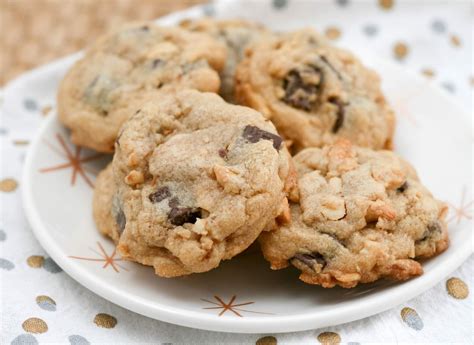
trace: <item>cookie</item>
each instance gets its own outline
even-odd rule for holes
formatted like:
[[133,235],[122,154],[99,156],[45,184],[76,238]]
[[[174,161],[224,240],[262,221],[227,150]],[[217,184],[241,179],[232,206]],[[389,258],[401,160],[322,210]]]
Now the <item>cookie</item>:
[[263,230],[274,227],[277,221],[284,221],[288,216],[287,192],[295,182],[295,175],[287,149],[271,123],[255,110],[226,103],[216,94],[186,90],[162,95],[154,101],[144,104],[124,125],[117,139],[111,171],[107,169],[99,176],[95,193],[94,216],[100,230],[115,240],[122,257],[153,267],[158,275],[168,277],[208,271],[218,266],[221,261],[231,258],[246,249]]
[[394,129],[394,116],[381,91],[379,77],[375,72],[365,67],[348,51],[331,46],[327,41],[311,29],[298,31],[274,36],[261,41],[247,48],[247,55],[239,65],[236,74],[236,95],[238,102],[256,109],[272,120],[279,132],[286,139],[293,142],[293,148],[295,152],[307,147],[318,147],[333,143],[339,138],[345,138],[360,146],[376,149],[390,148]]
[[192,21],[186,20],[180,23],[180,26],[192,31],[206,33],[212,36],[224,44],[227,49],[227,58],[224,69],[220,72],[221,84],[219,93],[227,102],[235,103],[234,91],[234,85],[235,71],[238,64],[243,58],[245,50],[252,43],[261,39],[271,33],[260,24],[255,23],[243,20],[216,20],[209,18],[205,18]]
[[117,187],[114,179],[112,163],[110,163],[105,169],[100,172],[96,179],[93,200],[93,217],[98,228],[101,233],[113,239],[115,243],[118,243],[119,237],[125,226],[125,215],[121,209],[120,202],[117,197]]
[[278,227],[272,232],[262,233],[260,240],[263,253],[273,269],[283,268],[291,264],[301,271],[300,279],[307,283],[321,285],[328,288],[338,285],[347,288],[384,278],[403,280],[422,274],[422,265],[416,260],[434,256],[448,248],[447,226],[444,220],[447,210],[446,204],[436,200],[420,182],[413,168],[391,151],[378,151],[352,146],[348,140],[340,140],[333,145],[320,148],[309,148],[301,151],[293,158],[298,175],[298,191],[292,194],[290,203],[291,223]]
[[99,38],[80,60],[69,70],[60,85],[58,95],[58,111],[60,121],[71,130],[71,140],[77,145],[85,146],[103,152],[113,152],[114,142],[120,127],[127,118],[149,97],[157,98],[157,90],[177,88],[191,88],[203,91],[218,92],[220,84],[218,73],[224,66],[226,51],[225,46],[206,34],[194,33],[180,28],[160,27],[150,23],[140,23],[127,26]]

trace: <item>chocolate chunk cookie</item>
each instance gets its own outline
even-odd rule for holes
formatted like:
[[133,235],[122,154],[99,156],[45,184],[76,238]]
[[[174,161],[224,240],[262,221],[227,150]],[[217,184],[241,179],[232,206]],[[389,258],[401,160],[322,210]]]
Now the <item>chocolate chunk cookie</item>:
[[430,192],[420,183],[414,170],[409,164],[390,151],[378,151],[352,146],[348,140],[342,140],[329,147],[304,149],[293,158],[298,174],[298,192],[291,195],[291,223],[281,226],[271,232],[261,233],[260,242],[264,255],[274,269],[283,268],[291,264],[301,271],[300,279],[307,283],[331,287],[337,285],[347,288],[384,278],[403,280],[422,274],[423,270],[417,259],[432,257],[448,248],[448,233],[444,218],[447,212],[446,205],[434,199]]
[[99,39],[69,71],[60,85],[58,96],[58,107],[59,117],[65,126],[71,129],[71,139],[75,144],[89,147],[102,152],[112,152],[118,131],[123,122],[148,98],[157,98],[157,89],[184,88],[191,88],[203,91],[217,92],[220,85],[218,73],[224,66],[226,51],[225,46],[208,35],[192,32],[178,28],[163,28],[150,23],[140,23],[126,26]]
[[351,53],[332,46],[324,39],[312,30],[308,29],[269,37],[247,48],[247,54],[236,70],[236,94],[238,102],[255,108],[271,119],[284,138],[293,142],[294,151],[298,151],[306,147],[318,147],[332,143],[339,138],[346,138],[358,145],[375,149],[390,148],[394,129],[394,116],[381,91],[379,79],[376,73],[363,66]]
[[234,91],[234,84],[235,72],[237,64],[243,59],[245,50],[250,44],[261,39],[270,34],[262,25],[242,20],[222,20],[220,21],[208,18],[193,21],[187,20],[180,23],[180,26],[190,30],[209,34],[224,44],[227,49],[227,58],[224,69],[220,72],[221,81],[220,94],[227,102],[235,103]]
[[261,114],[249,108],[227,104],[216,94],[185,90],[162,95],[154,101],[146,103],[124,125],[117,139],[112,166],[99,175],[95,192],[94,213],[98,228],[117,242],[119,251],[124,258],[154,267],[157,275],[169,277],[207,271],[218,266],[222,260],[229,259],[246,249],[265,228],[273,228],[276,222],[288,221],[289,212],[286,194],[295,184],[296,179],[287,149],[270,121],[265,120]]

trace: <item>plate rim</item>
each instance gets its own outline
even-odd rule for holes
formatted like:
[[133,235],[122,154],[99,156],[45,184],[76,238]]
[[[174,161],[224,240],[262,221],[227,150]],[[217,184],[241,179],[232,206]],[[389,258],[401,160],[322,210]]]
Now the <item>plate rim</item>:
[[[397,286],[370,296],[367,300],[354,300],[344,307],[342,314],[339,307],[323,312],[309,312],[297,315],[243,318],[221,317],[211,314],[172,307],[155,303],[151,309],[146,299],[123,291],[100,280],[96,280],[94,275],[87,270],[66,260],[67,256],[49,233],[47,226],[43,224],[33,199],[32,170],[34,155],[44,134],[57,119],[56,112],[47,117],[37,130],[28,150],[21,178],[23,186],[22,191],[23,209],[35,236],[45,250],[65,272],[81,285],[103,298],[128,310],[162,321],[192,328],[233,333],[262,333],[266,332],[277,333],[300,331],[332,326],[357,320],[386,311],[423,293],[438,283],[462,264],[473,253],[472,240],[462,242],[454,253],[444,259],[443,263],[421,276],[402,283]],[[467,113],[456,103],[453,97],[431,83],[427,82],[413,72],[390,61],[371,55],[372,60],[396,69],[409,77],[425,83],[428,89],[446,102],[450,104],[459,120],[467,123],[469,118]],[[3,91],[6,99],[10,92],[15,92],[15,85],[21,85],[24,80],[57,68],[67,60],[77,58],[77,53],[42,66],[22,75],[6,85]],[[467,131],[472,126],[466,125]]]

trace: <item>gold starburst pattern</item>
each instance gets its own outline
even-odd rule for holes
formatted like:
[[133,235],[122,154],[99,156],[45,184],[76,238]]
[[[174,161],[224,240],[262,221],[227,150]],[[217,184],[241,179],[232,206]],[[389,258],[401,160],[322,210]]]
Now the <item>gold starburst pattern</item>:
[[253,304],[256,302],[250,302],[236,303],[237,296],[233,295],[231,299],[227,303],[223,301],[224,300],[215,294],[214,298],[217,302],[204,299],[200,299],[203,301],[214,305],[216,306],[210,307],[205,307],[202,309],[217,309],[215,310],[223,309],[219,312],[218,316],[222,316],[224,314],[228,311],[234,314],[239,317],[243,317],[242,312],[261,314],[272,315],[274,314],[248,310],[240,308],[240,307]]
[[[98,159],[104,155],[98,154],[87,157],[81,157],[82,148],[76,146],[74,154],[67,144],[63,137],[58,133],[56,136],[62,150],[55,149],[57,148],[47,142],[46,143],[51,149],[59,154],[65,158],[67,162],[54,166],[40,169],[40,173],[45,173],[64,169],[71,168],[72,170],[71,181],[71,185],[74,186],[78,175],[80,175],[89,186],[93,188],[93,183],[85,172],[89,170],[83,164]],[[94,174],[94,172],[89,171],[89,173]]]
[[452,217],[448,219],[448,223],[452,221],[456,221],[456,224],[459,224],[462,219],[464,218],[468,220],[472,220],[472,205],[474,201],[473,200],[469,201],[465,201],[466,193],[466,188],[465,185],[462,191],[461,200],[461,201],[458,207],[453,204],[449,203],[450,208],[452,209],[454,213]]
[[97,242],[97,245],[100,251],[99,252],[91,248],[89,248],[92,252],[100,256],[100,258],[96,257],[90,257],[68,256],[74,259],[90,261],[99,262],[103,263],[102,269],[105,269],[110,266],[115,272],[119,273],[119,267],[123,270],[128,271],[128,270],[117,262],[122,261],[122,258],[116,257],[117,253],[115,247],[113,251],[109,256],[100,242]]

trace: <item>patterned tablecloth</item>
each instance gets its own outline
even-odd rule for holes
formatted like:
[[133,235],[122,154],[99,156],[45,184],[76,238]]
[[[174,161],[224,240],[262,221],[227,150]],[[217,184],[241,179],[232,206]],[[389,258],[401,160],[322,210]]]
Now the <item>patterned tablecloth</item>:
[[[31,126],[26,125],[23,131],[11,130],[3,124],[4,117],[15,115],[2,113],[0,127],[1,156],[0,189],[1,214],[0,225],[1,344],[71,343],[76,345],[93,343],[130,344],[144,343],[201,344],[318,344],[392,342],[442,342],[473,343],[473,293],[468,290],[473,287],[473,257],[429,291],[393,309],[366,319],[338,326],[295,333],[242,335],[210,332],[176,326],[146,318],[112,304],[88,291],[65,274],[39,245],[32,233],[23,213],[20,196],[22,164],[28,144],[40,118],[47,115],[51,108],[33,99],[24,99],[24,110],[32,117]],[[425,1],[369,0],[361,2],[352,0],[319,1],[311,5],[314,11],[301,11],[302,7],[308,6],[308,1],[284,0],[246,2],[249,18],[257,19],[267,11],[276,11],[282,22],[289,16],[314,17],[315,26],[337,44],[354,49],[368,49],[383,57],[394,60],[416,73],[420,73],[450,93],[463,107],[472,112],[473,83],[472,58],[473,7],[471,1]],[[458,205],[451,205],[451,222],[470,224],[472,216],[472,193],[467,189]],[[203,6],[203,13],[211,16],[219,10],[231,15],[233,6],[243,6],[228,0]]]

